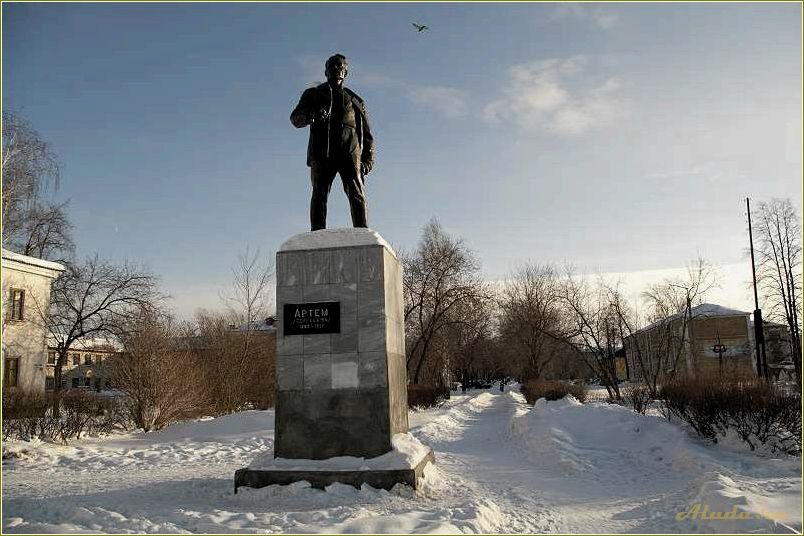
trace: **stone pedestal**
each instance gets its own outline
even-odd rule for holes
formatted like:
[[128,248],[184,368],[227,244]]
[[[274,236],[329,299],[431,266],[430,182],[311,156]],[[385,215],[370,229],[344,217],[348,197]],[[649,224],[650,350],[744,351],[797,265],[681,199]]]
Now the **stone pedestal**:
[[336,481],[359,486],[363,483],[386,488],[400,482],[415,486],[427,463],[434,462],[432,451],[408,434],[408,417],[401,264],[390,246],[375,232],[368,229],[335,229],[299,234],[286,241],[277,253],[277,387],[273,463],[262,456],[235,474],[235,492],[238,486],[258,487],[307,480],[320,487]]
[[[375,232],[368,229],[335,229],[300,234],[285,242],[277,253],[277,312],[279,319],[277,342],[277,386],[275,456],[283,458],[324,459],[337,456],[376,457],[391,450],[391,436],[408,430],[401,265],[391,247]],[[300,304],[313,316],[321,303],[328,304],[339,312],[338,326],[329,325],[331,333],[290,334],[288,329],[295,319],[283,317],[285,313],[299,315]],[[318,327],[314,317],[312,331]]]

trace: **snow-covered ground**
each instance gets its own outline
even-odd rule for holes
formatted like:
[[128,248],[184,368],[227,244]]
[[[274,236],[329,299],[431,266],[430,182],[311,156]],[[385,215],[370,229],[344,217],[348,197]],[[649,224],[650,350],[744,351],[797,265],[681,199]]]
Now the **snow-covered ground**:
[[[8,443],[3,447],[22,456],[3,463],[3,532],[96,532],[223,533],[246,532],[336,533],[609,532],[801,532],[801,459],[764,457],[732,448],[705,445],[659,416],[640,416],[625,408],[596,402],[582,405],[571,399],[527,406],[519,393],[478,392],[454,397],[440,408],[411,413],[411,433],[436,451],[437,465],[428,469],[420,492],[398,485],[391,493],[366,487],[361,490],[336,484],[321,492],[302,484],[233,492],[233,473],[273,447],[273,411],[255,411],[176,425],[158,433],[120,435],[108,438],[83,440],[67,447],[40,443]],[[728,513],[744,519],[700,519],[703,511]]]

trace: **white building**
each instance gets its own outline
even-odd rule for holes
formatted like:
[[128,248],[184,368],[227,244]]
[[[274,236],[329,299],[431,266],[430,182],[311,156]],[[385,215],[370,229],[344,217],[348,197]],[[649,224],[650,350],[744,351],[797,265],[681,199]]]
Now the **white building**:
[[65,270],[61,264],[23,255],[2,248],[2,356],[3,390],[12,389],[37,393],[45,393],[46,361],[46,327],[40,311],[47,311],[49,306],[51,283]]

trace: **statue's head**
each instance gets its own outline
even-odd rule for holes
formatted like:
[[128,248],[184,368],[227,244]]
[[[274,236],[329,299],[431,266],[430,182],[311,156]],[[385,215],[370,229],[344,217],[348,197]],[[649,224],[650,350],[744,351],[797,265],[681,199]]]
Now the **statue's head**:
[[336,54],[328,58],[325,64],[325,73],[327,81],[331,83],[340,85],[346,77],[348,73],[348,62],[345,56],[341,54]]

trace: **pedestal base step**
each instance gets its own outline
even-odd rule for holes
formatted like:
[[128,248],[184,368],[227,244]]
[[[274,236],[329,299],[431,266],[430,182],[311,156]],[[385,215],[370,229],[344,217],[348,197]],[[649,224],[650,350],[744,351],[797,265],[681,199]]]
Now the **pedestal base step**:
[[351,485],[359,489],[363,484],[367,484],[375,488],[389,490],[399,483],[406,484],[416,489],[427,463],[435,463],[434,451],[430,450],[415,466],[404,469],[392,469],[330,470],[305,469],[301,470],[287,469],[255,469],[245,468],[237,470],[234,477],[235,494],[239,487],[259,488],[271,485],[286,485],[301,481],[308,481],[313,488],[322,489],[334,483],[339,483]]

